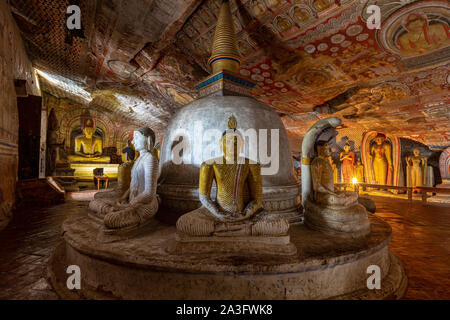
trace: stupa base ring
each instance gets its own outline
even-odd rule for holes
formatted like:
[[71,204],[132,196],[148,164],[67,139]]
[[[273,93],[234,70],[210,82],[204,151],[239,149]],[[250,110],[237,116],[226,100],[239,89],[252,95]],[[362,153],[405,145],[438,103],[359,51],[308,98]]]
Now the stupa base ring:
[[[108,244],[97,243],[95,239],[97,235],[97,226],[86,216],[68,220],[64,224],[64,242],[58,246],[49,262],[49,277],[54,288],[62,298],[75,299],[257,299],[378,299],[402,297],[406,289],[407,279],[401,262],[389,251],[387,246],[391,237],[391,229],[387,223],[371,215],[372,232],[367,242],[355,245],[354,241],[333,238],[308,229],[302,225],[291,226],[290,233],[291,242],[297,247],[297,254],[292,256],[243,255],[199,254],[182,255],[172,253],[175,239],[175,227],[159,224],[152,233],[141,237]],[[79,265],[81,272],[81,290],[69,290],[66,286],[68,275],[65,271],[69,265]],[[381,289],[368,290],[366,281],[371,275],[366,269],[374,264],[380,268]]]

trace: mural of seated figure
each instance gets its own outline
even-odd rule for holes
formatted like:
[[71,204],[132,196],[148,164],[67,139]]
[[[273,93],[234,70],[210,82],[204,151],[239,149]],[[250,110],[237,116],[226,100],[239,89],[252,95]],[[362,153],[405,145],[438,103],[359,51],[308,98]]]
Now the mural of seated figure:
[[139,151],[140,155],[133,165],[131,171],[131,180],[130,185],[127,191],[119,196],[122,192],[117,193],[117,197],[114,196],[97,198],[90,202],[89,209],[93,211],[95,216],[102,219],[107,230],[129,230],[143,225],[150,221],[158,210],[159,202],[156,192],[158,173],[158,161],[151,151],[153,149],[155,138],[154,132],[149,128],[140,128],[134,132],[133,142],[135,149]]
[[324,141],[319,141],[316,145],[318,155],[313,160],[311,164],[311,174],[313,191],[305,202],[305,223],[309,228],[329,234],[352,238],[366,237],[370,232],[370,223],[367,217],[366,209],[362,205],[358,203],[358,197],[357,193],[350,191],[335,191],[333,179],[333,171],[328,159],[331,153],[330,145]]
[[[276,214],[267,214],[262,212],[262,178],[260,165],[246,158],[239,157],[244,141],[242,135],[236,129],[236,120],[232,115],[228,122],[228,129],[223,133],[221,141],[224,156],[208,160],[202,163],[200,170],[199,195],[202,207],[181,216],[176,223],[178,238],[192,238],[199,237],[221,239],[227,238],[232,240],[238,237],[247,237],[247,244],[251,246],[251,242],[248,238],[271,237],[285,237],[282,244],[289,244],[289,239],[287,235],[289,224],[285,218]],[[217,186],[217,193],[216,200],[211,199],[211,192],[214,180]],[[292,247],[287,250],[292,253]]]

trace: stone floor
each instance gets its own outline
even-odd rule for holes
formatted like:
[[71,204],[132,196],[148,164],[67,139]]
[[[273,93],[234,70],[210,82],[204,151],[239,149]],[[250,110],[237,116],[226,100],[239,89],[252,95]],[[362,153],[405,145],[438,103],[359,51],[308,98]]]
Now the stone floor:
[[[404,263],[407,271],[409,283],[404,299],[450,299],[450,208],[437,206],[423,206],[419,201],[409,202],[404,200],[373,197],[377,206],[377,215],[391,224],[394,234],[390,248]],[[42,209],[34,208],[17,210],[13,219],[6,229],[0,232],[0,299],[57,299],[57,296],[45,280],[46,270],[46,264],[54,248],[60,240],[60,227],[63,220],[69,216],[76,214],[78,207],[85,207],[87,203],[75,202],[68,202],[49,208]]]

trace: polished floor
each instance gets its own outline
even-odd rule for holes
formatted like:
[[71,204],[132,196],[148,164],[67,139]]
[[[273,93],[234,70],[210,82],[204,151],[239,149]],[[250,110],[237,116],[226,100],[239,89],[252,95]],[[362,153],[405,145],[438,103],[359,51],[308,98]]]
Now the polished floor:
[[[405,299],[450,299],[450,208],[433,205],[424,206],[418,201],[410,202],[403,200],[373,197],[377,206],[377,215],[387,221],[393,227],[393,239],[390,245],[391,250],[404,262],[409,281]],[[78,208],[87,206],[86,202],[68,202],[49,208],[41,209],[33,208],[17,210],[13,219],[6,229],[0,232],[0,299],[54,299],[58,298],[46,281],[46,264],[53,249],[61,239],[60,234],[60,227],[63,220],[71,215],[77,214]]]

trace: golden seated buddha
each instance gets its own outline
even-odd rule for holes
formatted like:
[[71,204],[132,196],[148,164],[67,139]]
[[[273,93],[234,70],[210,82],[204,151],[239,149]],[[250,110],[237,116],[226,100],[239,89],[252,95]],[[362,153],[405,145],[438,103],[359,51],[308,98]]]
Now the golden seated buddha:
[[[230,117],[228,124],[229,129],[224,132],[221,140],[221,144],[224,156],[208,160],[202,163],[200,170],[199,197],[203,206],[180,217],[177,222],[177,230],[181,235],[196,236],[275,236],[286,235],[289,225],[286,219],[276,214],[258,214],[262,209],[262,178],[260,165],[246,158],[238,156],[242,149],[244,140],[240,133],[236,129],[236,118]],[[211,191],[214,180],[217,186],[217,196],[215,202],[211,197]]]
[[102,155],[103,147],[103,142],[101,138],[94,135],[95,129],[92,125],[92,122],[88,121],[87,125],[83,129],[83,134],[75,137],[75,145],[74,154],[67,157],[70,162],[110,162],[110,157]]

